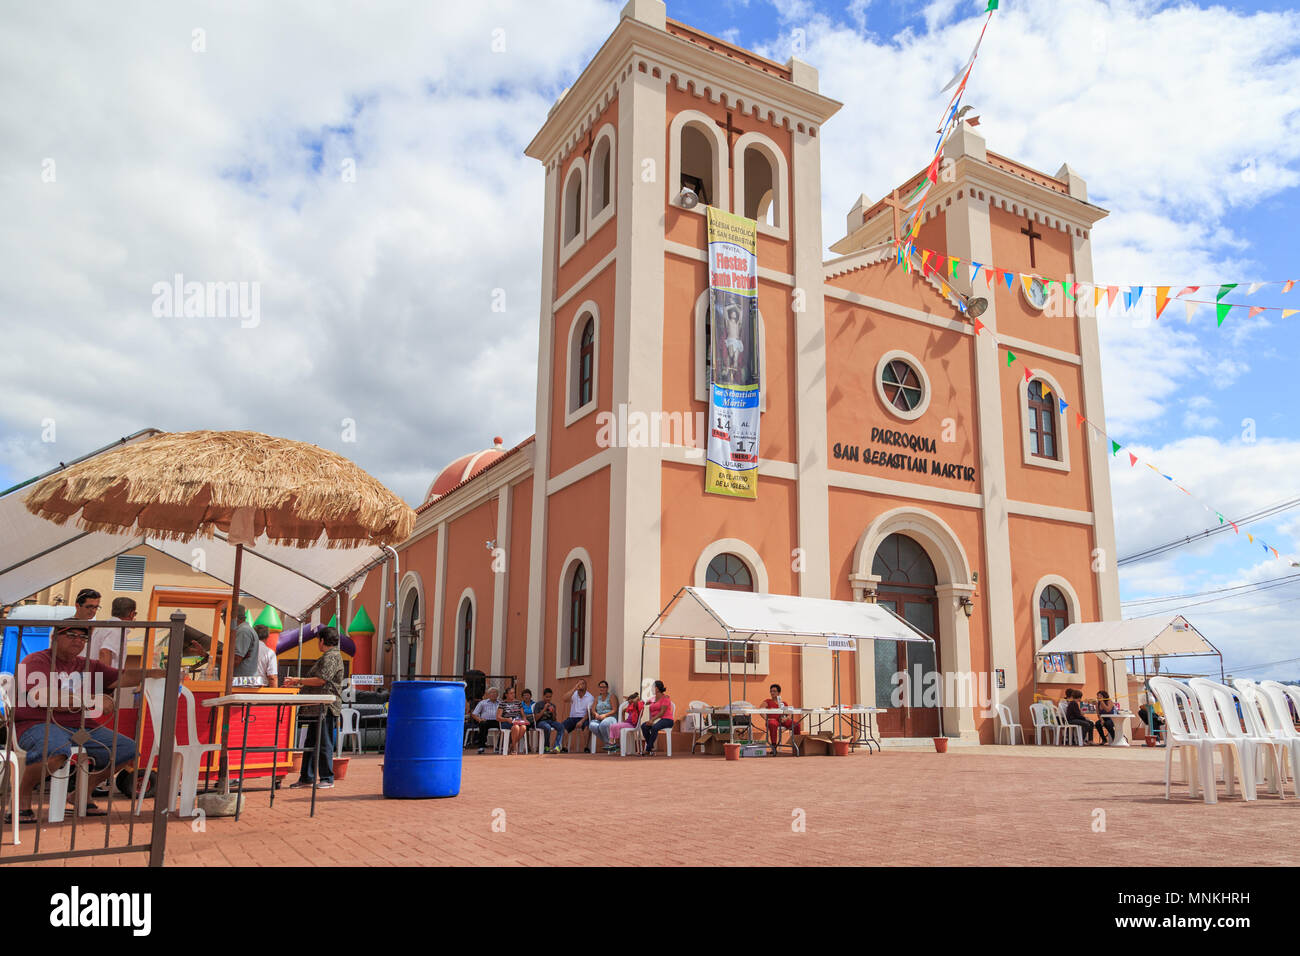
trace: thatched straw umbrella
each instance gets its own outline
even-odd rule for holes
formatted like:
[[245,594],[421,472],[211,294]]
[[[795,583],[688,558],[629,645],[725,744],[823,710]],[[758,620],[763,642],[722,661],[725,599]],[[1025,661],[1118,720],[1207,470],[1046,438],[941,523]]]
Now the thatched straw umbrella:
[[[347,458],[316,446],[248,431],[165,433],[107,451],[43,479],[28,493],[24,503],[30,512],[62,525],[76,516],[78,526],[90,532],[139,533],[173,541],[213,536],[220,529],[236,547],[230,620],[227,625],[227,647],[235,625],[233,609],[239,601],[243,545],[264,534],[273,543],[302,547],[322,544],[330,548],[395,545],[410,536],[415,518],[413,510],[387,488]],[[230,653],[224,655],[225,693],[229,695],[233,677]]]

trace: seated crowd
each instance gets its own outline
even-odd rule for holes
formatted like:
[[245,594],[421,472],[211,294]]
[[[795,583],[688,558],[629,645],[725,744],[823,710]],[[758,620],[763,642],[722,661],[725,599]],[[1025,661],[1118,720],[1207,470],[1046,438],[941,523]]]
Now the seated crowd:
[[[529,730],[541,731],[542,753],[571,753],[567,740],[581,740],[578,734],[588,734],[583,744],[589,745],[593,737],[606,754],[621,751],[621,733],[626,729],[639,730],[644,743],[643,757],[653,754],[658,735],[673,728],[676,715],[675,707],[662,680],[654,681],[654,696],[645,701],[635,692],[626,696],[621,703],[604,679],[597,684],[597,695],[589,692],[586,678],[580,678],[560,702],[566,705],[567,716],[560,720],[552,688],[544,688],[541,699],[535,700],[531,689],[526,688],[517,696],[513,683],[502,692],[495,687],[487,689],[484,697],[474,703],[467,696],[465,721],[467,742],[472,735],[478,754],[486,752],[489,735],[494,730],[509,735],[508,747],[517,752],[522,739]],[[769,714],[765,718],[768,738],[776,741],[782,729],[796,735],[801,733],[801,721],[797,716]],[[772,684],[760,708],[778,711],[787,707],[780,684]],[[574,746],[573,752],[582,752],[587,746]]]
[[621,704],[616,694],[611,693],[608,681],[600,680],[596,696],[590,692],[585,678],[580,678],[562,700],[567,703],[567,715],[560,720],[552,688],[546,687],[536,701],[531,690],[526,688],[517,696],[514,684],[500,692],[496,687],[488,688],[484,697],[475,703],[466,702],[466,729],[473,732],[478,754],[485,753],[490,731],[508,734],[509,748],[518,752],[522,739],[529,730],[541,731],[543,753],[570,752],[568,741],[578,741],[584,733],[588,744],[594,738],[607,754],[619,751],[622,730],[639,728],[645,745],[644,756],[653,754],[658,735],[673,726],[675,715],[674,705],[662,680],[654,682],[654,698],[644,702],[638,693],[627,695]]

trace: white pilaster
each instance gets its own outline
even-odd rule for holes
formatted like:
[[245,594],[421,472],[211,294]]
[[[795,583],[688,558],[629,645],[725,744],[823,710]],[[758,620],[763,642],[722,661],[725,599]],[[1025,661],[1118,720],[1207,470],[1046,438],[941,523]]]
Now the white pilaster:
[[[792,135],[791,173],[792,179],[795,300],[787,305],[793,309],[802,293],[803,311],[795,312],[795,396],[797,464],[797,546],[802,552],[804,570],[798,577],[801,596],[827,598],[831,596],[829,541],[826,364],[821,225],[820,138],[796,131]],[[824,653],[801,653],[801,700],[806,707],[832,703],[833,675]]]
[[[619,87],[618,255],[613,330],[613,409],[624,403],[630,411],[658,412],[663,409],[662,386],[664,306],[664,185],[660,177],[667,172],[665,81],[634,69]],[[641,668],[641,635],[660,610],[660,527],[662,519],[662,453],[656,442],[653,448],[615,448],[610,470],[608,609],[604,630],[607,652],[606,674],[622,694],[637,684]],[[658,678],[658,647],[646,647],[645,677]],[[647,167],[658,172],[647,180]]]
[[556,253],[558,166],[547,167],[544,206],[536,412],[529,560],[529,582],[525,677],[525,684],[538,687],[543,679],[543,641],[545,610],[547,499],[546,490],[549,473],[549,445],[554,344],[553,339]]
[[[1109,472],[1109,459],[1105,453],[1097,454],[1091,442],[1086,439],[1083,443],[1087,462],[1090,494],[1094,515],[1094,548],[1099,549],[1100,563],[1094,559],[1100,620],[1122,620],[1118,579],[1113,504]],[[1084,307],[1082,315],[1076,311],[1083,388],[1081,413],[1100,429],[1105,430],[1105,420],[1096,309]],[[1076,282],[1091,284],[1093,279],[1090,238],[1072,236],[1072,251]],[[1126,668],[1121,661],[1106,668],[1106,685],[1113,697],[1127,695]],[[1071,189],[1086,193],[1086,183],[1071,170]]]
[[[975,373],[977,414],[973,423],[977,431],[983,500],[984,552],[976,600],[982,603],[989,632],[992,669],[1003,668],[1007,676],[1007,687],[1001,700],[1017,714],[1019,679],[1017,670],[1006,476],[1004,432],[998,351],[990,346],[987,337],[980,335],[970,338]],[[993,262],[988,205],[975,200],[967,190],[946,209],[946,235],[950,254],[968,261]],[[989,291],[987,311],[979,318],[991,333],[997,333],[997,315],[995,297]],[[967,131],[961,146],[972,152],[982,149],[982,141]],[[973,293],[984,298],[986,293],[976,289]]]
[[[424,673],[440,673],[443,635],[443,616],[445,604],[447,547],[447,523],[443,522],[438,525],[437,534],[437,553],[435,567],[435,579],[433,583],[433,622],[429,663],[429,670]],[[427,623],[429,613],[426,594],[426,605],[423,611]],[[417,655],[417,667],[422,665],[421,655]],[[425,630],[429,630],[427,624]]]
[[506,557],[504,565],[496,571],[497,559],[496,552],[491,555],[493,572],[492,674],[504,674],[508,618],[508,590],[511,507],[513,486],[508,484],[498,493],[496,526],[497,530],[496,545]]

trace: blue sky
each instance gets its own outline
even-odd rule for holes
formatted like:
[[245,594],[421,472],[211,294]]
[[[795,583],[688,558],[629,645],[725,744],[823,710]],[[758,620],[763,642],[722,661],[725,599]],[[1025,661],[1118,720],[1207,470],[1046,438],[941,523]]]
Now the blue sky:
[[[484,1],[473,5],[373,3],[364,17],[336,18],[322,5],[147,4],[121,15],[97,10],[76,33],[38,4],[17,9],[0,41],[0,57],[27,95],[0,101],[0,193],[11,213],[0,225],[0,309],[15,354],[53,357],[87,372],[50,390],[46,364],[19,363],[0,387],[0,486],[6,486],[140,428],[250,428],[315,442],[349,455],[414,502],[443,463],[503,436],[512,444],[533,430],[542,168],[521,154],[555,98],[613,29],[622,3],[612,0]],[[1050,173],[1068,160],[1111,214],[1092,233],[1096,277],[1111,284],[1177,284],[1300,278],[1292,224],[1300,220],[1300,15],[1281,3],[1205,5],[1111,0],[1006,0],[994,17],[968,91],[990,148]],[[1234,317],[1219,331],[1207,306],[1188,324],[1174,303],[1159,323],[1145,321],[1138,312],[1103,318],[1101,333],[1108,426],[1113,435],[1231,516],[1300,495],[1296,319]],[[983,2],[670,0],[668,15],[782,61],[796,38],[842,110],[823,129],[823,233],[829,246],[859,192],[877,198],[927,162],[945,83],[968,53],[982,19]],[[1186,593],[1264,580],[1290,570],[1230,535],[1122,571],[1124,598]],[[1232,665],[1299,657],[1292,620],[1300,589],[1291,585],[1196,609]],[[1211,517],[1148,471],[1113,465],[1120,555],[1204,528]],[[263,320],[255,331],[223,323],[160,322],[149,314],[151,284],[179,272],[198,279],[261,281]],[[1258,526],[1277,547],[1300,554],[1300,508]],[[41,183],[36,174],[47,157],[58,161],[58,183]],[[1240,302],[1287,305],[1274,286]],[[356,420],[356,444],[340,444],[340,420]],[[45,419],[58,421],[58,442],[39,440]],[[488,308],[496,288],[509,294],[505,314]],[[339,182],[343,160],[357,165],[356,182]],[[1254,419],[1257,441],[1242,441],[1242,419]],[[195,52],[191,33],[202,27],[206,49]],[[506,49],[488,50],[498,30]]]

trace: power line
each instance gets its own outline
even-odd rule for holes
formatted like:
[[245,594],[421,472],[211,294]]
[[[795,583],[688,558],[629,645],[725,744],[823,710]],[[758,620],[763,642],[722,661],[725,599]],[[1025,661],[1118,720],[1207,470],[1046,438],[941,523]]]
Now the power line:
[[1241,590],[1254,590],[1272,582],[1300,580],[1300,573],[1296,573],[1246,584],[1179,595],[1174,595],[1136,599],[1121,602],[1122,606],[1127,607],[1157,603],[1163,603]]
[[[1242,594],[1227,594],[1179,607],[1179,611],[1189,608],[1202,606],[1224,600],[1228,600],[1240,597],[1247,593],[1256,593],[1283,587],[1294,582],[1294,577],[1300,577],[1299,575],[1280,580],[1273,583],[1256,587],[1250,591],[1242,592]],[[1167,613],[1174,608],[1156,610],[1147,614],[1138,615],[1139,618],[1158,616]]]
[[1117,567],[1142,562],[1231,529],[1233,525],[1240,526],[1259,521],[1296,507],[1300,505],[1300,498],[1294,498],[1271,505],[1232,521],[1226,521],[1221,524],[1118,559]]

